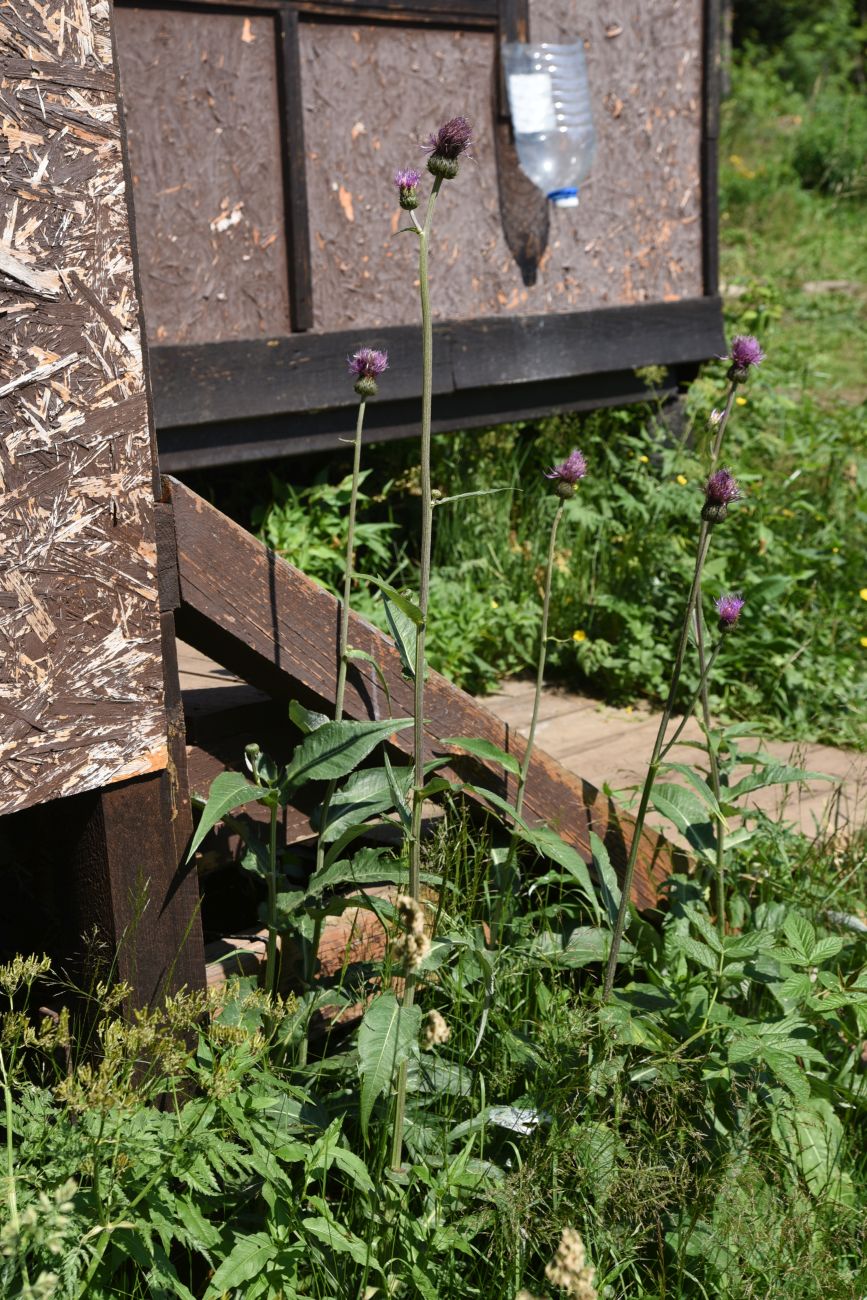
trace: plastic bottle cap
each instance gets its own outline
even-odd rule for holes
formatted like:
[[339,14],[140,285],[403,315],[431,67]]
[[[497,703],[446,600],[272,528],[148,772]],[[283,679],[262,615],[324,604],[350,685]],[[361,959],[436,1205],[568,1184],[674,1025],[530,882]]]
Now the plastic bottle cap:
[[577,188],[564,188],[550,192],[547,196],[550,201],[559,207],[568,207],[573,208],[579,206],[579,197]]

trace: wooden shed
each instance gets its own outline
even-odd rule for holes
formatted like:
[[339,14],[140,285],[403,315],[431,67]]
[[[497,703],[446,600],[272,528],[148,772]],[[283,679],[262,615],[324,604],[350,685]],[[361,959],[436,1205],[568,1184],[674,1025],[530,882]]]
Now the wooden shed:
[[[395,232],[390,169],[456,102],[479,122],[478,161],[452,190],[438,237],[438,420],[488,420],[501,413],[619,399],[631,391],[630,367],[651,363],[689,365],[719,346],[719,304],[713,295],[712,116],[704,74],[714,23],[699,3],[656,0],[631,17],[586,15],[593,75],[616,98],[599,108],[600,133],[615,132],[578,226],[560,223],[528,198],[519,211],[541,223],[532,241],[504,221],[508,136],[497,116],[497,32],[520,32],[527,15],[489,0],[445,0],[445,6],[287,3],[112,6],[105,0],[8,0],[0,13],[0,98],[4,147],[0,189],[0,645],[0,856],[4,893],[0,948],[47,947],[61,960],[80,957],[90,934],[145,1001],[166,988],[205,979],[198,881],[185,856],[192,829],[188,771],[209,774],[240,758],[245,728],[269,723],[284,747],[295,741],[278,701],[329,709],[335,694],[337,601],[185,487],[159,473],[153,415],[160,426],[162,468],[324,445],[346,430],[344,353],[362,341],[390,346],[389,399],[377,405],[380,436],[405,431],[416,414],[419,353],[407,256]],[[634,825],[615,803],[538,752],[529,771],[524,815],[553,825],[589,861],[591,829],[622,868]],[[188,729],[196,710],[179,689],[175,633],[246,681],[263,706]],[[443,753],[442,736],[479,735],[521,757],[524,743],[475,701],[431,673],[425,731],[427,756]],[[349,640],[378,660],[396,716],[411,706],[396,646],[358,617]],[[633,898],[648,907],[671,864],[671,846],[645,830]],[[345,716],[379,718],[380,678],[362,661],[350,671]],[[287,843],[310,834],[307,807],[289,809],[282,831]],[[633,165],[614,168],[616,133],[629,120]],[[530,15],[558,34],[566,14],[542,5]],[[643,148],[652,190],[635,189],[638,153]],[[117,79],[118,54],[128,102],[129,152]],[[509,785],[495,766],[480,777]],[[144,323],[152,341],[149,380]],[[407,732],[390,739],[399,754]]]
[[[170,471],[329,447],[345,432],[352,393],[342,381],[341,358],[362,343],[388,348],[392,370],[367,421],[369,438],[403,436],[416,430],[420,348],[413,240],[401,234],[393,171],[421,160],[420,142],[444,119],[460,111],[474,124],[475,153],[437,215],[432,257],[435,340],[435,428],[443,430],[634,399],[646,393],[635,368],[669,366],[669,389],[722,346],[716,263],[717,0],[647,0],[599,5],[595,0],[165,0],[116,4],[116,28],[161,465]],[[518,168],[502,86],[499,50],[503,39],[585,43],[597,141],[596,158],[577,210],[554,209]]]

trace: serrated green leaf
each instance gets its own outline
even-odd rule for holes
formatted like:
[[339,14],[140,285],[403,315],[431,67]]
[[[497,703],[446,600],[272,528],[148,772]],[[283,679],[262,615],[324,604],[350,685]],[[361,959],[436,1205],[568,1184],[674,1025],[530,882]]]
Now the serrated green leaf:
[[235,1240],[232,1250],[213,1275],[206,1293],[206,1300],[216,1300],[232,1289],[255,1277],[274,1259],[278,1248],[276,1243],[265,1233],[256,1233]]
[[698,929],[707,945],[716,953],[720,954],[723,950],[723,944],[717,931],[707,915],[694,905],[688,904],[683,908],[685,913],[693,925]]
[[440,743],[461,748],[481,761],[496,763],[516,775],[520,774],[520,765],[515,756],[508,753],[492,742],[483,739],[458,736],[459,737],[445,737]]
[[711,971],[716,971],[718,967],[718,955],[705,944],[685,934],[678,934],[672,935],[671,942],[674,947],[683,953],[692,961]]
[[811,954],[816,941],[815,929],[806,918],[795,912],[791,912],[786,916],[783,926],[783,932],[792,950],[799,955],[799,959],[805,964],[810,964]]
[[371,753],[376,746],[394,733],[412,726],[413,720],[409,718],[383,721],[352,721],[328,722],[307,736],[294,753],[285,775],[287,786],[294,791],[310,780],[333,780],[348,775]]
[[301,1219],[301,1225],[307,1233],[327,1245],[330,1249],[339,1253],[349,1254],[356,1263],[363,1266],[368,1265],[380,1272],[379,1266],[373,1258],[368,1245],[342,1225],[331,1219],[321,1216]]
[[362,1080],[360,1103],[360,1116],[362,1131],[366,1141],[369,1119],[376,1099],[390,1087],[395,1072],[401,1064],[417,1051],[422,1011],[416,1005],[409,1008],[401,1007],[393,993],[387,992],[374,999],[365,1014],[358,1032],[358,1070]]
[[843,940],[837,936],[827,936],[817,940],[810,953],[810,964],[814,966],[819,965],[837,955],[844,948]]
[[394,864],[394,855],[390,849],[366,847],[360,850],[350,859],[343,859],[321,869],[311,877],[304,893],[307,897],[320,897],[324,892],[348,885],[362,885],[376,883],[387,879]]
[[207,802],[201,814],[187,857],[188,863],[208,832],[228,813],[236,810],[252,802],[258,802],[267,793],[263,787],[254,785],[239,773],[227,771],[219,774],[212,782]]

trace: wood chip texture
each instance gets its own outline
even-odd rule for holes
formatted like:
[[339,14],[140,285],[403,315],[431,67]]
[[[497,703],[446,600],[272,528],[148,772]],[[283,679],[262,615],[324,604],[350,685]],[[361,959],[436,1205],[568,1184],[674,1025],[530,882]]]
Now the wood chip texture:
[[113,59],[110,6],[103,0],[5,0],[0,15],[0,533],[0,814],[165,767],[167,762],[156,572],[152,441],[141,349]]

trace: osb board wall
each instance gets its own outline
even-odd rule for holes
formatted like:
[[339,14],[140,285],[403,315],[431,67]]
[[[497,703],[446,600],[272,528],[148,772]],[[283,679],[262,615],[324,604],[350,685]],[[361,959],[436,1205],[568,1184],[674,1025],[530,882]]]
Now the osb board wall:
[[151,440],[141,356],[112,56],[109,7],[105,0],[6,0],[0,10],[0,293],[0,813],[163,767],[167,762],[157,595]]
[[284,231],[275,31],[273,16],[121,6],[114,11],[133,181],[143,299],[150,342],[185,344],[285,334],[290,330],[288,277]]
[[699,165],[701,118],[701,0],[655,0],[599,6],[592,0],[530,0],[531,39],[556,42],[584,38],[597,132],[596,161],[577,210],[552,210],[550,240],[535,287],[526,287],[502,233],[493,142],[493,86],[499,52],[494,34],[362,25],[323,29],[313,21],[301,24],[301,39],[316,331],[416,322],[413,274],[416,253],[412,236],[397,233],[401,220],[390,179],[394,168],[419,162],[418,142],[446,118],[462,112],[476,127],[476,162],[463,165],[459,180],[446,186],[437,208],[432,255],[434,316],[451,319],[587,310],[601,306],[672,300],[702,295]]

